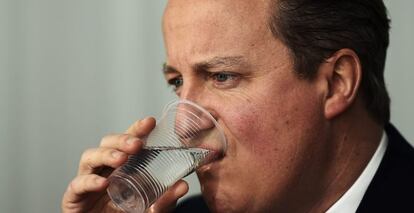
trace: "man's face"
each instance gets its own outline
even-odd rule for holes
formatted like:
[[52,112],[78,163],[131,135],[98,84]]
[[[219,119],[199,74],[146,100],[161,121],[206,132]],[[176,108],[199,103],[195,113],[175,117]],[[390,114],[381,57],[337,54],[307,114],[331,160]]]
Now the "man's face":
[[281,41],[273,37],[268,27],[268,5],[265,1],[237,0],[170,0],[165,12],[163,26],[167,56],[167,62],[164,70],[167,81],[172,84],[180,98],[194,101],[209,110],[223,128],[228,140],[228,149],[225,157],[220,161],[201,168],[198,172],[203,195],[212,211],[229,212],[261,212],[286,208],[290,205],[301,205],[291,201],[294,196],[299,203],[301,194],[314,193],[307,184],[321,177],[314,173],[323,169],[325,142],[325,138],[322,133],[326,128],[324,120],[322,102],[323,96],[319,85],[308,80],[299,79],[293,69],[293,61],[288,49]]

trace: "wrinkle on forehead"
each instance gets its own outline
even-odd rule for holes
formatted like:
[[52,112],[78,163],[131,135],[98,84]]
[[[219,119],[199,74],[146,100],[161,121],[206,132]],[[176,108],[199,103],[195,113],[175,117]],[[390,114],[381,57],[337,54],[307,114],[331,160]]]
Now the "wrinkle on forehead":
[[222,27],[229,23],[239,24],[238,27],[241,28],[248,26],[250,30],[253,30],[252,25],[257,27],[266,25],[268,16],[267,9],[267,5],[264,0],[170,0],[167,5],[164,15],[164,27],[169,30],[173,29],[176,30],[185,27],[197,27],[201,26],[216,27]]
[[196,53],[202,51],[208,52],[212,47],[226,49],[236,46],[231,41],[238,40],[243,40],[245,44],[263,42],[267,35],[267,39],[272,38],[271,33],[267,26],[267,6],[264,0],[253,1],[249,0],[170,0],[164,15],[163,29],[165,34],[173,34],[174,42],[168,42],[169,36],[166,36],[166,45],[174,45],[174,48],[167,48],[167,50],[178,48],[182,49],[187,47],[190,54]]

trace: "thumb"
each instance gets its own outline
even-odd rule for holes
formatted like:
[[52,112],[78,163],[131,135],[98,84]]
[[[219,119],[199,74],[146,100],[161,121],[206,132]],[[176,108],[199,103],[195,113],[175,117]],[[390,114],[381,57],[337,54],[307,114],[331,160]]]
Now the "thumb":
[[164,194],[148,209],[147,213],[168,213],[173,212],[176,206],[177,200],[182,197],[187,193],[189,188],[187,182],[181,180],[176,183]]

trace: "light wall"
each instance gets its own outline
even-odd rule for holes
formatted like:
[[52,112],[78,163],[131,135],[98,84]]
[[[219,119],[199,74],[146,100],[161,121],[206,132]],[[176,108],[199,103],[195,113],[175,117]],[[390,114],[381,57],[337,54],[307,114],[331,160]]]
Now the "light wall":
[[414,107],[414,70],[413,72],[414,62],[413,58],[414,42],[413,40],[414,36],[414,14],[412,11],[414,8],[414,1],[408,0],[401,0],[397,1],[389,0],[385,0],[386,5],[388,8],[391,20],[390,45],[387,56],[385,75],[387,85],[391,98],[391,121],[410,142],[414,145],[414,130],[413,126],[414,122],[414,115],[413,111]]
[[[160,26],[162,11],[166,1],[108,0],[0,0],[0,180],[0,212],[59,212],[61,197],[68,183],[75,176],[80,154],[87,148],[97,146],[101,137],[109,133],[120,132],[137,119],[149,115],[158,116],[163,105],[175,97],[165,85],[161,72],[164,56]],[[407,0],[395,1],[387,0],[393,22],[386,74],[387,82],[392,98],[392,121],[410,141],[414,141],[414,133],[411,126],[414,122],[414,116],[412,112],[414,105],[413,85],[414,75],[411,69],[414,65],[412,58],[414,30],[414,15],[411,11],[414,6],[414,2]],[[191,194],[199,191],[196,179],[191,175]]]

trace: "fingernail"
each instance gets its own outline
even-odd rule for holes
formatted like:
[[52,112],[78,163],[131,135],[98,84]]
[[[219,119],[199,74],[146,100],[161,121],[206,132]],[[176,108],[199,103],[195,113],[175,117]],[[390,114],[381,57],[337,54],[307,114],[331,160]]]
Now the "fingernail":
[[119,158],[125,154],[123,153],[118,151],[114,151],[113,153],[112,151],[112,156],[115,158]]
[[152,117],[147,117],[145,118],[140,122],[145,123],[146,123],[154,118]]
[[177,187],[175,191],[175,194],[180,197],[184,196],[187,193],[188,189],[186,184],[180,183]]
[[153,117],[145,117],[145,118],[141,120],[144,122],[145,122],[152,118]]
[[131,145],[138,142],[139,140],[136,138],[130,138],[125,142],[129,145]]

